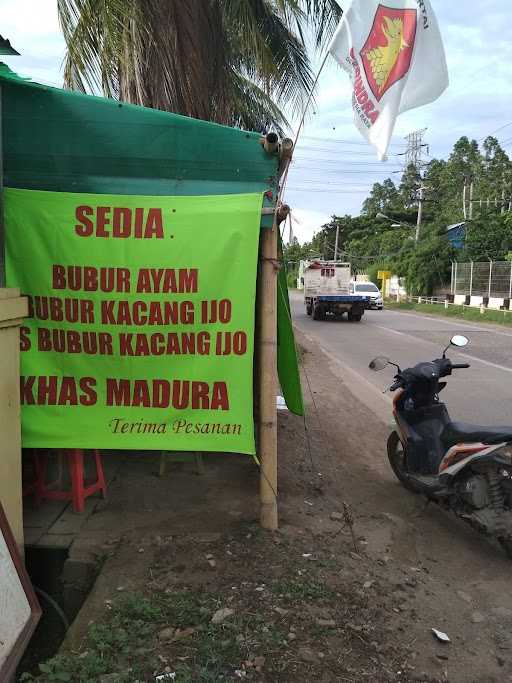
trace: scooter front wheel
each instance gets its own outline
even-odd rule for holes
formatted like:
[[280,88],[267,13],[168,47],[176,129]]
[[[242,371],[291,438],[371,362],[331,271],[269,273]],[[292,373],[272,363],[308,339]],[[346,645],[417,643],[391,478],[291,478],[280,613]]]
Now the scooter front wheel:
[[405,468],[405,452],[401,441],[396,431],[393,431],[390,435],[387,442],[387,452],[390,465],[395,475],[405,488],[412,491],[417,492],[417,490],[411,482]]

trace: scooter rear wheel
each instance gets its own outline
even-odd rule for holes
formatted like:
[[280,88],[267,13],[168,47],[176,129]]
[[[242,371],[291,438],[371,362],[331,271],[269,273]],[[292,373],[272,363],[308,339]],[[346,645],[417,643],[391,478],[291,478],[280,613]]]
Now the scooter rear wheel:
[[393,431],[390,435],[387,442],[387,452],[390,465],[396,477],[397,477],[404,487],[411,491],[418,492],[408,476],[405,467],[405,452],[397,432]]
[[512,559],[512,539],[508,539],[500,538],[499,541],[500,544],[506,553],[508,557]]

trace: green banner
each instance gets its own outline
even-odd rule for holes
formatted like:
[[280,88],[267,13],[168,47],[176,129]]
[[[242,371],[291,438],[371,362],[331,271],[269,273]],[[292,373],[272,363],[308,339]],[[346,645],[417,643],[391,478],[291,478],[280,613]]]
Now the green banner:
[[21,383],[23,447],[39,448],[77,448],[215,451],[254,453],[253,385],[254,314],[258,242],[262,200],[261,194],[198,196],[136,196],[37,191],[7,188],[5,192],[6,256],[7,283],[29,297],[30,315],[21,330]]

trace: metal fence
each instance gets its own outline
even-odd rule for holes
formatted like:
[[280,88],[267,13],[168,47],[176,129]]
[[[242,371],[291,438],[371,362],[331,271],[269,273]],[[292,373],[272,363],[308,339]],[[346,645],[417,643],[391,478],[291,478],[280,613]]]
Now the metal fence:
[[452,263],[451,280],[451,294],[460,294],[486,297],[507,298],[512,298],[512,261],[489,261],[485,262]]

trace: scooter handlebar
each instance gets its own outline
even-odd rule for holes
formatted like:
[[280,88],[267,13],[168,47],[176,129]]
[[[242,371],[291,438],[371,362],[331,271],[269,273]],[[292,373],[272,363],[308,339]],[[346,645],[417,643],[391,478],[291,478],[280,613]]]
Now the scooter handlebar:
[[460,363],[458,364],[452,364],[452,369],[464,369],[469,368],[471,367],[469,363]]

